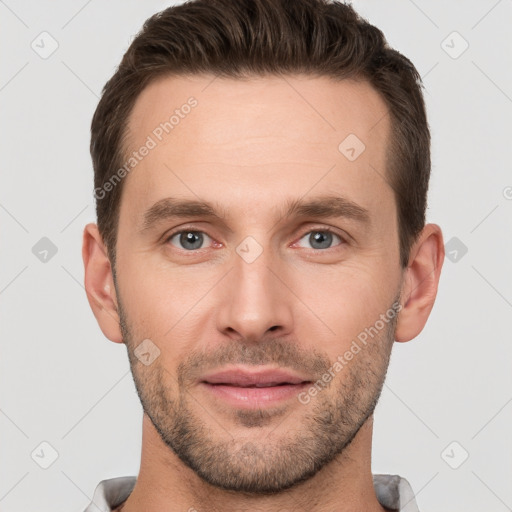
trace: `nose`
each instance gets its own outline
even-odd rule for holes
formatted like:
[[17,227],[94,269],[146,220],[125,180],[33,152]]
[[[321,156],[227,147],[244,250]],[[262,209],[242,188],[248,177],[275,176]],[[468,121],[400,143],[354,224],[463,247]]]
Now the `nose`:
[[283,336],[291,332],[293,320],[293,295],[287,286],[290,274],[290,269],[285,262],[279,261],[277,256],[272,255],[270,249],[266,249],[253,261],[247,260],[235,252],[233,259],[234,268],[227,274],[219,299],[217,322],[217,327],[220,332],[235,339],[242,339],[256,342],[265,338],[271,333],[275,336]]

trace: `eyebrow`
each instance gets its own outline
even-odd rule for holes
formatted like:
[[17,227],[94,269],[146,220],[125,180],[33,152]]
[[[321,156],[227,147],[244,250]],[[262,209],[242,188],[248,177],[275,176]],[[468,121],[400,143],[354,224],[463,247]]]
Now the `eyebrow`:
[[[299,217],[332,218],[347,218],[363,224],[370,224],[370,216],[368,210],[349,199],[333,195],[317,196],[309,200],[293,199],[286,201],[284,209],[284,215],[278,216],[280,221],[284,218]],[[147,231],[160,222],[177,218],[201,217],[223,221],[226,217],[226,209],[218,204],[217,209],[214,204],[204,201],[193,200],[168,197],[160,200],[150,207],[143,215],[141,232]]]

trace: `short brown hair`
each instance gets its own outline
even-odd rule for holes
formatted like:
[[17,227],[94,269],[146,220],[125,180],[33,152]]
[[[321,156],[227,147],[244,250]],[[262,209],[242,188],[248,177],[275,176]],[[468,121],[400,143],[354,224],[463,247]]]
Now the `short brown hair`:
[[422,92],[421,78],[411,61],[388,45],[382,32],[357,14],[351,6],[337,1],[321,0],[192,0],[183,4],[172,6],[150,17],[127,50],[116,72],[106,84],[92,120],[90,149],[93,163],[97,218],[99,230],[108,250],[110,261],[114,264],[122,185],[121,181],[100,198],[97,194],[122,166],[128,118],[139,95],[149,82],[163,75],[196,74],[206,73],[224,77],[237,78],[252,76],[293,74],[297,73],[338,79],[351,78],[366,80],[378,91],[389,109],[391,128],[384,178],[392,188],[396,199],[400,248],[400,265],[407,267],[410,249],[424,225],[430,169],[430,135]]

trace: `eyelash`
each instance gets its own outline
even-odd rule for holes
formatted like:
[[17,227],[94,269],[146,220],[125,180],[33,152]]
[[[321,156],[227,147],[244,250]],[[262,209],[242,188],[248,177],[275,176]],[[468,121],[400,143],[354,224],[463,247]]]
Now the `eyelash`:
[[[303,233],[296,241],[300,241],[305,236],[309,234],[318,232],[323,233],[329,233],[337,237],[341,240],[340,244],[324,249],[305,248],[311,251],[327,252],[330,249],[334,249],[343,245],[347,243],[346,239],[332,229],[327,227],[323,227],[321,228],[311,229]],[[215,240],[209,235],[203,231],[191,228],[180,228],[182,229],[173,232],[165,237],[164,243],[166,244],[170,243],[171,239],[180,234],[185,233],[200,233],[208,236],[211,240]],[[194,253],[203,250],[203,248],[199,249],[188,250],[175,247],[183,252],[190,253]]]

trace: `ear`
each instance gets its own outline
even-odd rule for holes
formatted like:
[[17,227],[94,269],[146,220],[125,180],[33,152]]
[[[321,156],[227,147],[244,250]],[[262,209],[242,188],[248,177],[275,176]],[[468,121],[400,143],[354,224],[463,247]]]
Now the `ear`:
[[429,316],[435,301],[442,266],[445,254],[443,239],[440,227],[435,224],[426,224],[411,250],[409,264],[406,270],[401,291],[401,302],[402,308],[399,313],[395,331],[395,340],[399,342],[406,342],[416,337],[423,329]]
[[117,343],[123,343],[121,331],[119,325],[118,306],[111,266],[107,251],[96,224],[90,223],[84,228],[82,254],[85,272],[85,287],[88,300],[95,317],[104,335],[109,339]]

